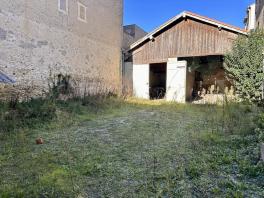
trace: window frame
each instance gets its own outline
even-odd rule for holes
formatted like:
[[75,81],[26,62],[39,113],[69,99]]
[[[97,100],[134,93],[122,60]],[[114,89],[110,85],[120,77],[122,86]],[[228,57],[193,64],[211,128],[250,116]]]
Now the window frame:
[[66,10],[62,10],[61,7],[61,0],[58,0],[58,11],[61,13],[68,15],[68,0],[65,0],[66,6]]
[[[87,23],[87,6],[86,6],[80,2],[77,2],[78,10],[78,20],[82,22]],[[81,7],[85,8],[84,9],[85,19],[81,18],[80,15],[81,11],[80,13],[81,10]]]

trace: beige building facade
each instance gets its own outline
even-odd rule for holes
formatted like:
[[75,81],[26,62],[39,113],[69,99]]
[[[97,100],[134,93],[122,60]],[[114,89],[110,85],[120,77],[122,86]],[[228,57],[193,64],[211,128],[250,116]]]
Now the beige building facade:
[[254,30],[256,27],[256,4],[251,4],[247,9],[246,16],[244,20],[245,28],[246,30],[251,31],[249,30]]
[[16,81],[15,86],[34,86],[35,88],[33,95],[40,95],[43,90],[47,90],[50,78],[59,74],[70,75],[80,89],[84,89],[87,86],[105,86],[109,90],[117,91],[120,89],[122,36],[123,32],[122,26],[123,24],[123,0],[29,0],[0,0],[0,70]]
[[141,28],[135,24],[131,24],[133,25],[127,25],[123,27],[123,48],[124,50],[128,50],[131,44],[133,44],[133,43],[147,35],[148,33]]
[[264,28],[264,0],[256,0],[256,27],[263,28]]

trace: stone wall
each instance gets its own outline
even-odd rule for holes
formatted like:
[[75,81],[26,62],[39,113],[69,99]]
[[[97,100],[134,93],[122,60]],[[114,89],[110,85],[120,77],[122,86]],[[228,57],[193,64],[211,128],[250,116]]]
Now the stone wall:
[[0,0],[0,69],[9,76],[17,81],[16,86],[35,86],[33,95],[40,95],[43,90],[47,90],[49,77],[54,76],[60,73],[71,75],[74,80],[83,88],[89,83],[95,86],[101,85],[114,90],[120,89],[120,78],[121,56],[123,4],[122,0],[81,0],[79,1],[87,7],[87,23],[78,20],[78,9],[76,0],[69,0],[69,7],[68,14],[64,14],[58,11],[58,0]]

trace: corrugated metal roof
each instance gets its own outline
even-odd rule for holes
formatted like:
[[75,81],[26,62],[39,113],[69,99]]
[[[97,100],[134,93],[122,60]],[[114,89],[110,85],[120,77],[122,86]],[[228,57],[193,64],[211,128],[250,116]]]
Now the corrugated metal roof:
[[10,78],[6,75],[0,71],[0,83],[15,83],[15,81]]

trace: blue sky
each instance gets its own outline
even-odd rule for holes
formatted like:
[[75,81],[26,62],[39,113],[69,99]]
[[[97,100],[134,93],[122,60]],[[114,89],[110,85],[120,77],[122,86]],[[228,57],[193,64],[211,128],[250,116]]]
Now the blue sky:
[[148,32],[159,26],[166,21],[171,18],[183,11],[186,10],[215,19],[243,28],[243,20],[245,16],[247,6],[254,2],[254,0],[125,0],[124,11],[124,25],[132,24],[136,24],[138,25]]

